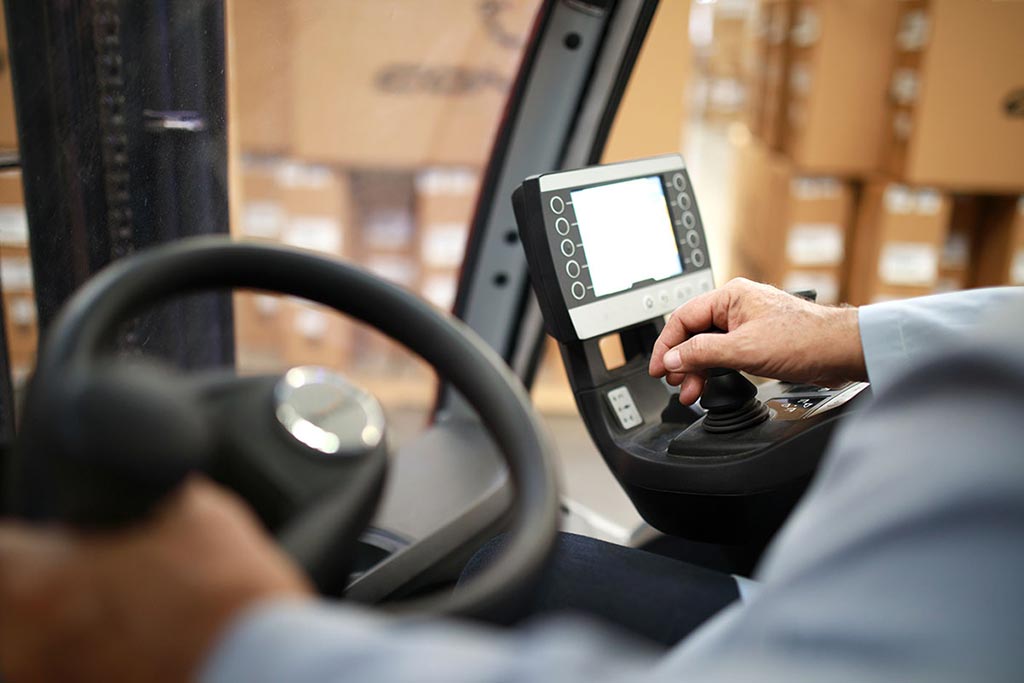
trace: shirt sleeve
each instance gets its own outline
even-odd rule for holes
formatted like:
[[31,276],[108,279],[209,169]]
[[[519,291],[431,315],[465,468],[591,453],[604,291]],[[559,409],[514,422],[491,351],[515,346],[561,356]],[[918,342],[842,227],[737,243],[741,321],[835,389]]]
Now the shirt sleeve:
[[926,360],[930,356],[961,344],[977,332],[981,322],[1000,308],[1011,307],[1024,300],[1024,287],[1004,287],[972,290],[868,305],[859,308],[859,323],[863,350],[869,379],[875,391],[883,390],[913,362]]
[[203,683],[321,683],[360,681],[387,681],[391,683],[473,683],[531,681],[556,681],[568,683],[594,683],[603,681],[640,680],[650,675],[657,656],[645,646],[621,633],[578,619],[550,620],[511,632],[450,621],[386,617],[355,606],[318,601],[293,602],[279,601],[260,604],[236,620],[206,663],[199,680]]

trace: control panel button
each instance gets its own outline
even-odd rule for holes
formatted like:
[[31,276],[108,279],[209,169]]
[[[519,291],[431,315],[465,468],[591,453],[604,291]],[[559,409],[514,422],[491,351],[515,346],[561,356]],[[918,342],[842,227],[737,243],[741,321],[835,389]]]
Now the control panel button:
[[670,296],[668,290],[661,290],[658,294],[659,301],[662,306],[669,304],[670,300]]
[[713,287],[712,283],[708,280],[703,280],[700,285],[701,292],[707,292],[711,291]]
[[561,197],[556,195],[552,197],[549,204],[552,211],[556,214],[562,214],[565,208],[565,202]]
[[686,188],[686,183],[685,178],[682,173],[675,173],[672,178],[672,182],[673,186],[676,190],[681,191]]
[[570,224],[568,220],[564,217],[558,217],[555,222],[555,229],[557,233],[561,236],[565,236],[569,234],[570,228]]
[[580,276],[581,270],[580,264],[576,260],[571,260],[566,263],[566,271],[567,275],[571,278],[576,278]]
[[637,408],[629,390],[627,386],[620,386],[607,392],[606,396],[608,403],[617,419],[622,429],[627,430],[634,428],[643,424],[643,419]]
[[696,268],[702,268],[706,263],[706,258],[704,253],[700,249],[696,249],[691,252],[690,257],[693,264]]
[[648,295],[643,298],[643,307],[648,310],[654,309],[655,302],[652,296]]
[[689,211],[684,211],[682,218],[683,224],[687,229],[691,229],[695,228],[696,224],[696,219],[693,213]]
[[581,282],[577,281],[572,283],[571,288],[571,292],[573,296],[576,300],[582,300],[586,295],[586,288]]
[[700,246],[700,240],[699,235],[696,231],[690,230],[692,231],[688,231],[685,237],[686,242],[690,247],[695,249]]
[[566,239],[561,242],[560,248],[564,256],[569,257],[574,256],[576,248],[575,244],[569,239]]
[[675,297],[677,301],[683,301],[686,297],[686,292],[682,286],[677,286],[674,291]]
[[689,195],[685,193],[680,193],[677,198],[680,207],[684,210],[690,210],[692,206],[692,201]]

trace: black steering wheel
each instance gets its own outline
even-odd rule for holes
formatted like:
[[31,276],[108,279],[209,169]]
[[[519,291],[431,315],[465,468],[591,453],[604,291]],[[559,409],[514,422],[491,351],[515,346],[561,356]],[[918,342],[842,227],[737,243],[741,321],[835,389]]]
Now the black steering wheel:
[[[86,527],[119,525],[139,519],[192,472],[205,472],[243,495],[324,593],[341,594],[355,542],[379,500],[387,460],[377,402],[333,373],[308,367],[277,377],[239,377],[228,371],[185,376],[154,364],[115,359],[109,347],[119,325],[145,308],[177,295],[219,288],[248,288],[295,296],[323,304],[374,327],[423,357],[473,405],[506,460],[516,500],[503,556],[459,590],[402,603],[400,610],[481,618],[499,613],[537,576],[552,545],[557,525],[558,503],[552,445],[521,384],[502,361],[470,328],[408,293],[356,267],[295,249],[202,236],[147,250],[109,265],[68,301],[50,330],[28,393],[20,433],[8,479],[8,511],[27,519],[55,519]],[[293,413],[304,401],[322,405],[326,397],[333,406],[328,426]]]

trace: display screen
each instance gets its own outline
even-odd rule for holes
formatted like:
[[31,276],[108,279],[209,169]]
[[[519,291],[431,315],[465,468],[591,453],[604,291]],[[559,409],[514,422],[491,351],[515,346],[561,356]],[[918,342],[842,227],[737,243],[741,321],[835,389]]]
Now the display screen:
[[660,177],[654,176],[572,191],[571,198],[592,283],[594,295],[598,297],[627,290],[640,282],[652,280],[658,281],[681,274],[683,269]]

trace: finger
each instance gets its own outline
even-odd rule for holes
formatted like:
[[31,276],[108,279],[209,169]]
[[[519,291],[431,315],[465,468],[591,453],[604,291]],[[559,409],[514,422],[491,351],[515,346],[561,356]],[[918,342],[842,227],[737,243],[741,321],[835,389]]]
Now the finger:
[[698,296],[679,307],[671,315],[654,345],[649,366],[649,375],[656,377],[666,375],[667,369],[663,362],[663,357],[666,352],[684,342],[692,336],[717,326],[727,330],[728,294],[719,289]]
[[728,333],[724,334],[698,334],[666,352],[663,358],[663,364],[667,371],[678,373],[693,373],[716,367],[743,369],[743,363],[738,353],[739,343],[739,333]]
[[686,378],[686,373],[668,373],[665,378],[667,383],[672,386],[680,386]]
[[688,373],[684,381],[680,386],[679,401],[685,405],[691,405],[699,398],[703,391],[706,383],[706,377],[701,373]]

